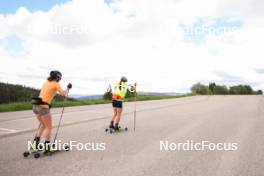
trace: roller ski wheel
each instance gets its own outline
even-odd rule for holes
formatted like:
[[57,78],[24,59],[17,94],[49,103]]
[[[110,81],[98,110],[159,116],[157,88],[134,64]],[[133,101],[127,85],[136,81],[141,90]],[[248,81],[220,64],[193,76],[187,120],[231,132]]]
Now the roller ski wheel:
[[70,149],[70,148],[67,144],[67,146],[65,146],[65,150],[67,153]]
[[30,156],[31,155],[33,155],[40,152],[39,150],[32,150],[28,151],[25,151],[23,154],[24,158],[26,158]]
[[34,155],[34,159],[35,157],[36,159],[40,157],[40,153],[35,153]]
[[30,152],[26,151],[23,153],[23,155],[25,158],[29,156],[30,154]]
[[36,150],[30,149],[29,151],[25,151],[23,154],[24,158],[26,158],[30,156],[30,155],[34,155],[34,154],[39,152],[41,150]]

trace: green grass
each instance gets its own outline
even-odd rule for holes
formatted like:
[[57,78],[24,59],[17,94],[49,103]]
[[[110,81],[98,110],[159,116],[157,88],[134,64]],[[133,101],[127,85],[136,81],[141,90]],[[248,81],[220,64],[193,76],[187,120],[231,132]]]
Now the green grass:
[[[65,107],[78,106],[88,105],[103,104],[111,103],[111,100],[108,100],[99,99],[95,100],[68,100],[63,102],[61,101],[55,101],[52,103],[52,107],[61,107],[64,105]],[[19,110],[28,110],[32,109],[32,104],[29,102],[19,102],[17,103],[12,103],[4,104],[0,104],[0,112],[21,111]],[[141,95],[137,97],[137,101],[157,100],[166,99],[180,98],[182,97],[193,96],[193,94],[184,94],[186,95],[172,96],[155,96],[145,95]],[[134,101],[134,97],[131,97],[126,99],[126,102]]]
[[1,104],[0,105],[0,112],[4,112],[15,111],[23,110],[27,110],[32,108],[32,104],[31,103],[23,102],[19,102],[17,103]]

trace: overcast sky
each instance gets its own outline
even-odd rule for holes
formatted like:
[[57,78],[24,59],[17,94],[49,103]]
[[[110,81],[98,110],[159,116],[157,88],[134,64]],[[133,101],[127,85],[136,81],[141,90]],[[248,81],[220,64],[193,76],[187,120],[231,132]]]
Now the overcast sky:
[[25,85],[40,88],[51,70],[60,70],[63,74],[62,83],[64,87],[69,82],[73,83],[72,94],[100,94],[106,90],[109,83],[114,83],[123,75],[128,77],[130,83],[137,82],[141,91],[169,92],[189,92],[192,84],[199,82],[205,83],[214,82],[227,85],[242,84],[249,84],[256,89],[264,89],[264,33],[264,2],[260,0],[124,0],[74,0],[70,1],[62,0],[45,1],[41,0],[36,1],[30,0],[11,0],[7,1],[0,1],[0,81]]

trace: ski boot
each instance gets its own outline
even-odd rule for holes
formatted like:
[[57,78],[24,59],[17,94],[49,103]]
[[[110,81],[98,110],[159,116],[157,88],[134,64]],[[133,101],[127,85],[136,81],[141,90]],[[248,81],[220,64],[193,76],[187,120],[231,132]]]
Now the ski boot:
[[114,130],[118,132],[120,127],[119,128],[119,124],[117,122],[114,127]]
[[111,121],[109,127],[109,129],[114,129],[115,128],[114,123],[114,121]]

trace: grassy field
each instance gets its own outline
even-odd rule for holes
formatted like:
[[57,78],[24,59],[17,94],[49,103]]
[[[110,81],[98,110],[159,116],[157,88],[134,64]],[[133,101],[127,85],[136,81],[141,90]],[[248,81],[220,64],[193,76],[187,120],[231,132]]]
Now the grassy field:
[[[61,107],[64,105],[65,107],[78,106],[88,105],[103,104],[111,103],[111,100],[95,99],[97,100],[71,100],[56,102],[55,100],[52,104],[52,107]],[[0,112],[21,111],[19,110],[28,110],[32,109],[32,104],[29,102],[17,102],[19,103],[0,104]],[[193,96],[193,94],[184,94],[186,95],[172,96],[157,96],[141,95],[137,97],[137,101],[158,100],[163,99],[168,99],[179,98],[189,96]],[[134,97],[130,97],[132,98],[128,98],[124,101],[130,102],[128,101],[134,101]]]

